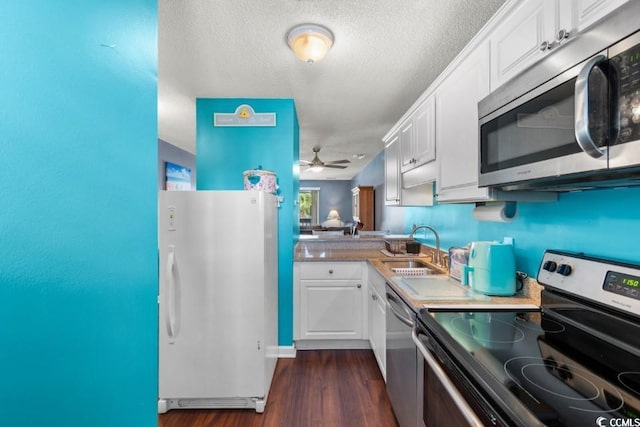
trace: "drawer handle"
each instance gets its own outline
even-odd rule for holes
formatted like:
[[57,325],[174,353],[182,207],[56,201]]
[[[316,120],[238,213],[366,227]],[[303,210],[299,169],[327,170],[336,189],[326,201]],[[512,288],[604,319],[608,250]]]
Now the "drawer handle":
[[361,284],[357,284],[357,288],[359,289],[363,286]]
[[327,272],[329,272],[329,274],[333,274],[334,270],[333,272],[333,269],[331,269]]

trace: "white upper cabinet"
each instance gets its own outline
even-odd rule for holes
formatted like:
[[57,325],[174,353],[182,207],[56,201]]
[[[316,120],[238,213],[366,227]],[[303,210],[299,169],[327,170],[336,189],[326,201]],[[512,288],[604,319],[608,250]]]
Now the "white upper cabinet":
[[437,177],[437,166],[436,162],[430,162],[414,168],[405,173],[401,173],[401,152],[402,130],[409,131],[414,129],[413,124],[411,127],[405,126],[400,128],[386,140],[384,169],[385,175],[385,205],[396,206],[430,206],[434,204],[433,189],[433,182]]
[[414,134],[413,117],[411,117],[406,122],[401,125],[400,129],[399,140],[400,138],[401,163],[400,167],[402,172],[412,169],[415,160],[413,156],[414,152],[414,145],[415,141]]
[[583,30],[620,6],[629,0],[577,0],[565,1],[559,0],[560,14],[560,22],[562,27],[569,28],[578,32]]
[[543,57],[548,49],[548,45],[556,31],[556,19],[557,13],[555,0],[529,0],[523,3],[503,20],[492,33],[490,37],[491,61],[491,90],[495,89]]
[[400,140],[397,132],[391,136],[386,144],[385,151],[384,174],[385,172],[385,205],[400,205],[401,184],[400,169]]
[[511,13],[504,17],[489,36],[491,47],[491,90],[494,90],[541,59],[552,50],[560,48],[565,40],[578,35],[582,31],[629,0],[527,0],[518,4]]
[[424,101],[401,128],[401,159],[402,157],[401,172],[403,173],[436,159],[435,142],[435,99],[432,95]]
[[436,134],[439,168],[439,176],[437,182],[437,202],[457,202],[483,200],[489,199],[489,191],[485,188],[478,188],[478,115],[477,102],[489,93],[489,45],[484,43],[471,52],[442,83],[436,92]]
[[503,7],[424,93],[419,100],[385,138],[385,163],[386,205],[432,205],[432,180],[436,179],[436,201],[454,203],[498,200],[507,197],[529,199],[530,194],[503,193],[485,188],[478,188],[479,149],[478,144],[478,102],[506,82],[544,58],[552,51],[565,48],[565,43],[602,18],[630,0],[508,0]]

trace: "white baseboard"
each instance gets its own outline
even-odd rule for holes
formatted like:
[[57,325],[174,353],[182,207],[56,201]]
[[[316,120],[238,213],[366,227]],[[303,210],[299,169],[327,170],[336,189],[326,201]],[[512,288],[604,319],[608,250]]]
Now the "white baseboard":
[[297,350],[313,350],[336,349],[370,349],[371,347],[368,340],[298,340],[294,342]]
[[295,358],[296,356],[296,349],[294,345],[290,345],[292,346],[279,346],[278,351],[278,357],[281,358]]

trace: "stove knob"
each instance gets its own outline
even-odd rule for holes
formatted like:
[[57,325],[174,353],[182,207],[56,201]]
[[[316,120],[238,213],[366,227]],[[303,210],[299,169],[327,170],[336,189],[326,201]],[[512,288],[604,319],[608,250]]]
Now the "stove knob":
[[557,267],[557,263],[553,261],[546,261],[543,265],[543,269],[550,272],[554,272],[555,271]]
[[561,264],[557,269],[557,273],[564,276],[569,276],[572,272],[572,267],[569,265],[565,264]]

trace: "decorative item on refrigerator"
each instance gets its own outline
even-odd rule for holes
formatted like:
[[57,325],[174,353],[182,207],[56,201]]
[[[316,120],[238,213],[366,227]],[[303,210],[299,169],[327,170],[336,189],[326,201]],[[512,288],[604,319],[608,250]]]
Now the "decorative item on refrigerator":
[[267,170],[263,170],[260,164],[257,169],[244,171],[244,190],[254,190],[265,191],[272,194],[277,194],[278,187],[277,182],[277,177],[275,173]]

